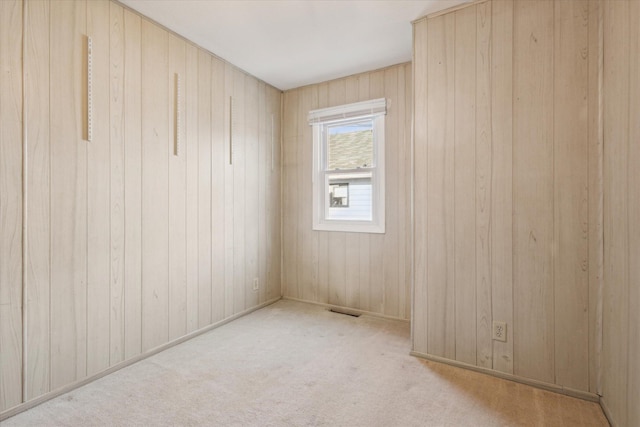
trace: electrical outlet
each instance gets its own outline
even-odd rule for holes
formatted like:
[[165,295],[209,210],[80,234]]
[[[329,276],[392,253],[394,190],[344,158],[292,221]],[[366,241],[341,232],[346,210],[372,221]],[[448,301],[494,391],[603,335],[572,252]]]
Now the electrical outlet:
[[254,278],[253,281],[253,291],[258,291],[259,289],[259,280],[258,278]]
[[495,340],[499,341],[506,342],[507,336],[507,327],[506,322],[494,321],[493,322],[492,335],[492,339]]

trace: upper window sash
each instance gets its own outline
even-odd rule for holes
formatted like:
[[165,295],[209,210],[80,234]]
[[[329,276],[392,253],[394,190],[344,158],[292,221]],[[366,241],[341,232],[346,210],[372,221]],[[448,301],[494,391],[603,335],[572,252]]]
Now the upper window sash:
[[318,123],[315,127],[320,128],[316,131],[322,132],[321,137],[321,169],[328,172],[331,171],[360,170],[375,168],[377,163],[378,148],[378,144],[377,140],[378,136],[378,130],[376,125],[375,116],[364,117],[366,118],[359,117],[355,119],[342,120],[338,121],[345,124],[371,122],[373,134],[373,139],[372,143],[373,147],[373,157],[369,166],[364,166],[357,168],[333,169],[329,169],[328,165],[329,161],[329,125],[338,122],[322,123]]

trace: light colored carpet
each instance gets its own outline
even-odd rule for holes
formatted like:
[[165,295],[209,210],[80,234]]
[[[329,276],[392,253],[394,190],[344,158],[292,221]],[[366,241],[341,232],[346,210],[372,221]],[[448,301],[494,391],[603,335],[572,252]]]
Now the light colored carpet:
[[155,426],[178,425],[244,426],[608,426],[599,405],[469,371],[410,357],[409,324],[365,316],[358,318],[332,313],[321,307],[290,301],[280,301],[274,304],[4,421],[2,426]]

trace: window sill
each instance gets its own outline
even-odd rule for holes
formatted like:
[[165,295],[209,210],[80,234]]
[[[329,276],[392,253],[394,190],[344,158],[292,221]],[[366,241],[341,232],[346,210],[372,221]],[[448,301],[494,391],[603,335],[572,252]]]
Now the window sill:
[[339,221],[314,224],[312,228],[315,231],[331,231],[338,232],[361,233],[381,234],[385,234],[385,228],[384,224],[380,225],[369,222],[363,222],[351,221],[349,222]]

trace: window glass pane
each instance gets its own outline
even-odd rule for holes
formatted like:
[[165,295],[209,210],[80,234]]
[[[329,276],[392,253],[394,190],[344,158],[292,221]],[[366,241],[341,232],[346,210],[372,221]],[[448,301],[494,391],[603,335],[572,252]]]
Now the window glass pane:
[[328,140],[327,149],[327,171],[335,170],[354,169],[373,166],[373,123],[372,119],[367,119],[369,120],[331,125],[327,127]]
[[327,179],[328,185],[327,184],[328,192],[327,196],[328,208],[328,219],[371,221],[373,209],[372,196],[372,172],[362,172],[364,173],[340,174],[330,174]]
[[335,182],[330,184],[329,193],[330,207],[347,208],[349,207],[349,182]]

